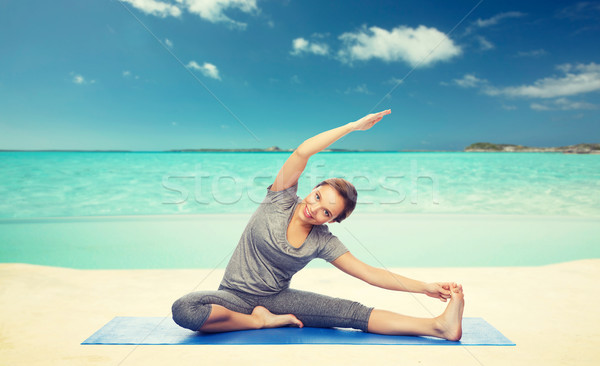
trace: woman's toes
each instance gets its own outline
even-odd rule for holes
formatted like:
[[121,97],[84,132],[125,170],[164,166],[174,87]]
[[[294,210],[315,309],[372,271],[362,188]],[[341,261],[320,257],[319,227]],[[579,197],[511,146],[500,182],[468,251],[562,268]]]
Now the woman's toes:
[[295,325],[300,328],[304,327],[303,326],[303,323],[298,319],[294,316],[293,316],[294,318],[293,325]]

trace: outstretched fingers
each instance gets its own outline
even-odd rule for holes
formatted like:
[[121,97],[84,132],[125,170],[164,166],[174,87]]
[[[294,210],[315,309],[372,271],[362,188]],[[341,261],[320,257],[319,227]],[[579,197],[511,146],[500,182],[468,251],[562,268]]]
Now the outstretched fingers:
[[375,114],[375,118],[374,123],[376,123],[380,121],[384,116],[390,114],[391,112],[391,110],[389,108],[388,110],[382,111]]
[[386,115],[391,113],[391,110],[387,110],[376,113],[369,114],[358,120],[352,123],[353,125],[353,130],[368,130],[378,122]]

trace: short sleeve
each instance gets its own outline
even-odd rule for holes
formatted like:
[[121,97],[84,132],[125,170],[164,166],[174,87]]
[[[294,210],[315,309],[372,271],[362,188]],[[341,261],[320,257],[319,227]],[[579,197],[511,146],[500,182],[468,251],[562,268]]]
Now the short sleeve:
[[329,234],[330,236],[328,240],[319,254],[318,257],[323,259],[327,261],[327,262],[331,262],[335,260],[342,255],[349,251],[345,245],[333,234]]
[[272,184],[267,188],[268,192],[265,201],[268,203],[274,204],[282,209],[288,209],[295,204],[298,200],[297,192],[298,184],[296,184],[284,190],[280,191],[271,191]]

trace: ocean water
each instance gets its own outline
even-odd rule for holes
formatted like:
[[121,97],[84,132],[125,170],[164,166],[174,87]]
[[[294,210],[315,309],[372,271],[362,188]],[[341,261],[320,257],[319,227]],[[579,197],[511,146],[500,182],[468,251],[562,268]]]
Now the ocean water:
[[[3,152],[0,157],[0,262],[15,262],[88,269],[137,268],[224,268],[249,217],[263,198],[289,153],[115,153],[59,152]],[[299,182],[299,196],[305,196],[317,182],[332,176],[343,177],[354,183],[360,195],[355,213],[341,224],[330,224],[330,228],[360,260],[381,267],[423,267],[540,265],[600,256],[600,155],[574,155],[538,153],[320,153],[310,160]],[[325,261],[312,261],[309,267],[331,267]]]
[[[92,216],[224,213],[249,213],[254,211],[289,153],[96,153],[74,152],[0,152],[0,218],[69,217]],[[600,155],[578,155],[543,153],[320,153],[310,160],[299,182],[299,196],[307,195],[315,184],[328,177],[343,177],[354,183],[360,193],[356,212],[371,213],[435,213],[600,216]]]

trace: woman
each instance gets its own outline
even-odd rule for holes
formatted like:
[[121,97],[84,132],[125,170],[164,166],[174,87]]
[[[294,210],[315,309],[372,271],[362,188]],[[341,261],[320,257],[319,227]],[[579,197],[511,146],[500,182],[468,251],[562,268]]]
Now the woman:
[[[289,326],[332,327],[350,327],[373,333],[396,335],[434,336],[450,340],[460,340],[462,333],[462,316],[464,305],[462,286],[452,283],[423,283],[366,264],[354,257],[336,236],[332,235],[324,224],[341,221],[348,217],[355,207],[357,195],[354,186],[343,179],[334,178],[321,182],[303,201],[296,194],[298,180],[311,156],[321,151],[349,132],[369,129],[392,111],[386,110],[322,133],[303,142],[286,161],[273,182],[267,189],[267,195],[248,223],[226,269],[225,274],[217,291],[204,291],[191,293],[176,301],[172,308],[174,321],[181,326],[195,331],[216,332]],[[288,288],[292,276],[314,258],[323,258],[339,269],[372,285],[391,290],[421,293],[445,302],[450,299],[448,306],[440,316],[433,318],[416,318],[368,307],[356,302]]]

